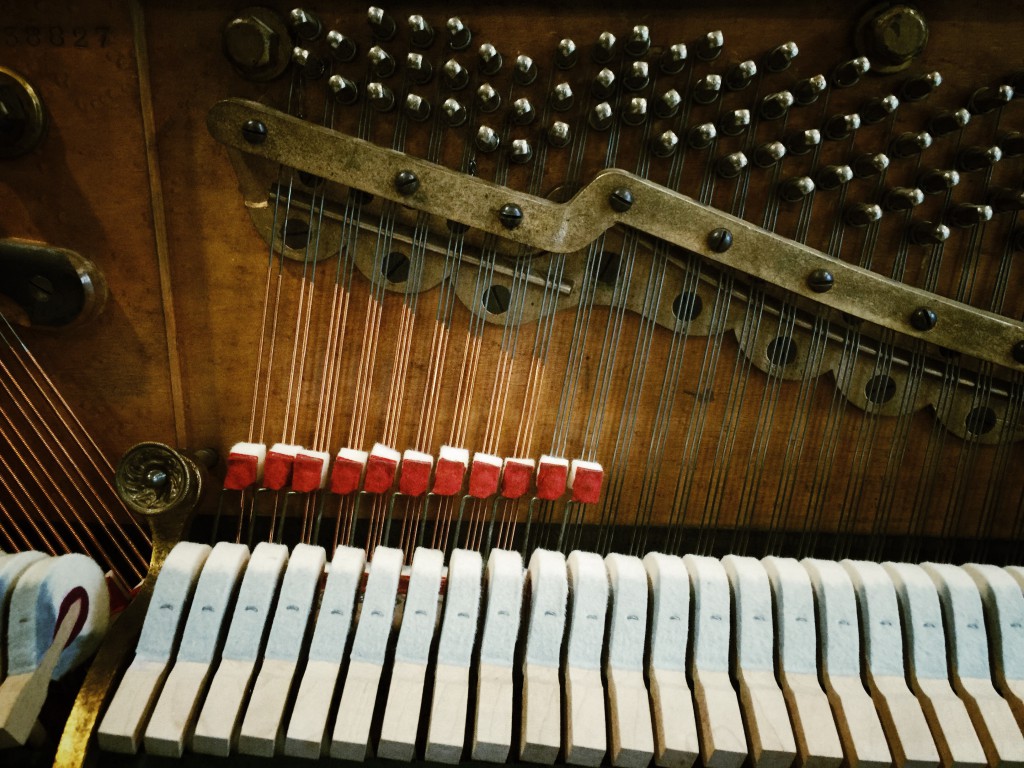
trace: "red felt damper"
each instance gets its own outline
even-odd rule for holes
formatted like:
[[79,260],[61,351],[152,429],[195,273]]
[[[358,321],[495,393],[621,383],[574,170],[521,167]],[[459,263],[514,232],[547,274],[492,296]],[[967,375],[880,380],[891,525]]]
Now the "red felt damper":
[[488,462],[474,457],[471,465],[469,485],[469,494],[475,498],[483,499],[492,496],[497,493],[499,484],[501,466],[497,463]]
[[565,463],[545,461],[542,457],[537,473],[537,498],[544,500],[555,500],[559,498],[565,493],[568,475],[568,467]]
[[534,471],[533,461],[518,461],[511,459],[505,462],[501,485],[501,495],[506,498],[517,499],[529,493]]
[[455,461],[439,456],[437,463],[432,491],[433,494],[443,496],[451,496],[461,492],[466,471],[466,465],[459,461]]
[[577,466],[575,471],[572,488],[572,500],[581,503],[595,503],[599,500],[603,481],[603,469],[594,467]]
[[393,485],[398,466],[398,462],[390,458],[377,454],[371,453],[367,459],[366,470],[363,488],[366,492],[379,494],[389,491]]
[[310,492],[320,489],[324,461],[318,457],[300,453],[295,457],[293,468],[292,489],[298,492]]
[[410,496],[420,496],[428,491],[432,466],[431,462],[405,458],[402,462],[401,472],[399,480],[399,493]]
[[330,485],[330,492],[341,495],[348,495],[358,490],[362,478],[364,463],[342,456],[337,456],[332,469]]
[[227,469],[223,487],[228,490],[243,490],[258,482],[258,467],[259,461],[257,456],[245,453],[229,453],[227,460]]
[[272,490],[279,490],[288,485],[292,471],[295,456],[276,452],[272,450],[268,452],[264,467],[263,487]]

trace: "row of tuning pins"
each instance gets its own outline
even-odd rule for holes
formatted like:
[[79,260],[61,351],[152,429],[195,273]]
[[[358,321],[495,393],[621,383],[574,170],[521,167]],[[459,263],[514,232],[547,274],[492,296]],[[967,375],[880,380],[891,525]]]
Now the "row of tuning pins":
[[[324,26],[318,17],[307,9],[295,8],[289,15],[289,25],[298,43],[292,51],[292,61],[304,79],[316,80],[326,73],[326,61],[312,54],[310,45],[324,37],[329,57],[335,62],[346,63],[355,60],[360,50],[356,40],[334,29],[324,32]],[[398,28],[397,22],[379,7],[371,6],[367,12],[367,21],[376,44],[371,47],[367,53],[371,74],[375,80],[384,80],[395,74],[398,68],[395,58],[380,45],[395,39]],[[437,32],[422,15],[414,14],[407,18],[409,31],[408,40],[411,48],[426,52],[437,40]],[[463,51],[471,45],[472,31],[457,17],[450,17],[446,24],[446,45],[452,51]],[[422,84],[429,82],[433,75],[432,64],[421,52],[413,51],[406,56],[406,70],[412,82]],[[352,103],[359,97],[355,84],[340,76],[331,76],[329,85],[336,99],[345,104]],[[381,92],[391,92],[383,87],[378,90],[377,101],[383,109],[391,109]],[[499,56],[495,63],[499,69],[501,65]]]
[[[1024,156],[1024,132],[1004,130],[993,145],[969,145],[956,150],[952,168],[927,167],[916,174],[915,185],[885,188],[878,203],[861,202],[848,206],[844,213],[845,224],[863,228],[880,221],[885,212],[900,213],[911,211],[925,202],[927,196],[945,195],[947,203],[942,222],[917,221],[910,224],[909,239],[916,244],[935,245],[944,242],[951,234],[950,227],[968,229],[990,221],[994,215],[1024,210],[1024,191],[1014,188],[998,187],[988,190],[982,203],[952,203],[948,195],[960,184],[961,174],[988,171],[1003,159]],[[812,175],[789,178],[778,185],[780,199],[796,203],[818,190],[837,190],[855,179],[877,177],[887,170],[891,160],[919,158],[940,138],[963,131],[975,117],[990,113],[1007,105],[1018,95],[1024,95],[1024,72],[1010,78],[1013,83],[981,88],[974,92],[965,107],[933,116],[924,131],[901,133],[891,140],[886,153],[861,153],[848,164],[823,166]],[[763,166],[791,151],[807,151],[820,143],[822,133],[833,139],[845,138],[863,122],[879,122],[892,116],[900,103],[895,94],[871,100],[859,114],[835,116],[828,121],[822,132],[811,130],[792,135],[785,143],[776,142],[759,147],[755,152],[755,163]],[[906,82],[901,95],[907,101],[919,100],[930,94],[942,81],[939,73],[931,73]],[[735,176],[746,161],[735,153],[718,160],[718,173],[724,177]],[[1013,237],[1014,250],[1024,250],[1024,230],[1018,230]]]
[[[399,71],[397,61],[379,43],[394,39],[399,25],[380,8],[371,7],[366,16],[376,42],[367,53],[371,80],[365,88],[369,103],[382,112],[396,107],[394,91],[382,82]],[[297,8],[290,13],[290,25],[298,41],[307,45],[323,37],[323,25],[313,13]],[[325,35],[331,58],[342,63],[353,61],[359,52],[355,40],[331,29]],[[431,48],[437,34],[421,15],[411,15],[408,20],[410,46],[424,50]],[[305,79],[319,79],[326,71],[325,63],[302,46],[293,49],[292,60]],[[415,50],[406,56],[405,70],[412,84],[427,84],[434,74],[431,62]],[[639,60],[651,50],[649,27],[637,24],[621,47],[626,55]],[[470,83],[470,71],[453,57],[440,70],[445,85],[452,93],[463,90]],[[681,43],[668,46],[660,57],[658,66],[665,74],[677,74],[684,68],[690,51]],[[458,17],[447,20],[447,47],[453,51],[463,51],[471,45],[471,31]],[[721,31],[711,31],[694,45],[697,58],[707,62],[719,57],[725,42]],[[504,57],[491,43],[484,43],[478,50],[480,74],[495,76],[504,66]],[[592,47],[592,59],[599,64],[609,63],[620,48],[615,34],[603,32]],[[622,80],[623,87],[633,92],[644,90],[650,82],[649,63],[637,60]],[[327,83],[335,99],[346,105],[359,99],[355,82],[336,74]],[[485,115],[496,111],[501,105],[500,95],[486,82],[478,87],[474,99],[476,108]],[[521,54],[514,62],[512,76],[517,85],[529,85],[537,78],[537,68],[531,57]],[[579,51],[573,39],[561,39],[555,55],[555,65],[564,71],[573,68],[579,59]],[[796,43],[787,43],[770,52],[765,62],[772,71],[784,70],[798,53]],[[605,67],[595,78],[591,92],[600,99],[608,99],[617,86],[615,73]],[[563,112],[571,109],[576,98],[569,83],[559,83],[551,93],[552,109]],[[417,94],[408,94],[403,107],[411,118],[425,121],[430,115],[430,104]],[[695,100],[712,104],[720,88],[721,78],[712,76],[697,84]],[[512,106],[512,121],[522,126],[531,123],[536,113],[529,99],[518,99]],[[442,110],[449,125],[458,125],[465,121],[466,109],[454,96],[443,103]],[[624,121],[635,124],[645,121],[647,114],[646,98],[635,98],[623,112]],[[663,95],[653,110],[658,116],[672,117],[682,99],[674,90]],[[609,105],[601,103],[591,116],[591,127],[607,129],[612,123]],[[757,71],[749,61],[738,69],[740,81],[730,76],[729,88],[743,88]],[[557,123],[548,134],[553,144],[561,144],[565,123]],[[482,149],[492,148],[488,141],[482,141]]]
[[[818,189],[836,189],[856,178],[873,176],[884,170],[890,160],[918,156],[937,138],[963,130],[974,116],[997,110],[1014,98],[1016,82],[978,90],[965,108],[934,116],[925,131],[901,134],[892,141],[888,154],[861,155],[848,165],[827,165],[814,176],[789,179],[780,186],[780,197],[794,202]],[[906,80],[896,93],[871,99],[856,113],[832,116],[824,125],[761,144],[750,155],[738,151],[720,158],[715,166],[720,177],[737,177],[750,163],[767,169],[787,155],[811,152],[824,140],[844,140],[862,126],[892,118],[902,101],[921,101],[943,83],[937,71]],[[637,95],[650,85],[651,64],[644,59],[651,47],[649,27],[636,24],[621,46],[613,33],[604,31],[592,46],[591,58],[599,65],[611,62],[620,47],[624,56],[633,59],[618,79],[610,68],[602,68],[591,82],[590,95],[598,102],[588,114],[588,124],[595,130],[608,130],[615,122],[615,112],[609,101],[617,88]],[[925,194],[945,192],[958,183],[960,172],[986,169],[1005,156],[1021,155],[1024,139],[1017,133],[1002,136],[999,146],[965,148],[959,152],[955,169],[927,171],[917,187],[888,190],[881,205],[864,205],[850,210],[848,222],[861,226],[877,221],[883,210],[906,210],[921,203]],[[855,86],[871,65],[863,56],[836,65],[829,78],[820,74],[805,78],[786,89],[764,95],[754,110],[763,121],[781,120],[794,107],[813,105],[829,87],[844,88]],[[366,86],[367,100],[378,111],[390,111],[398,104],[394,91],[382,81],[397,73],[397,62],[379,43],[395,39],[399,25],[380,8],[370,7],[367,21],[377,43],[366,52],[372,79]],[[716,120],[691,126],[682,139],[671,129],[651,137],[650,150],[658,157],[671,156],[683,142],[695,149],[709,148],[719,136],[739,136],[751,126],[754,117],[748,108],[723,112]],[[747,87],[758,74],[758,63],[750,59],[734,65],[723,74],[706,74],[693,85],[689,95],[696,105],[713,104],[724,90],[738,91]],[[685,98],[672,87],[656,97],[629,96],[619,114],[623,124],[640,125],[650,117],[672,119],[678,114]],[[455,96],[469,85],[471,74],[456,58],[450,58],[439,73],[451,94],[440,106],[445,123],[453,127],[465,124],[470,110]],[[950,219],[960,227],[984,221],[994,211],[1016,209],[1018,198],[1002,190],[989,205],[956,207]],[[311,42],[323,36],[323,24],[310,12],[297,8],[290,13],[291,26],[299,41]],[[433,45],[438,34],[421,15],[407,18],[409,45],[424,51]],[[785,71],[800,51],[793,41],[769,50],[760,63],[770,73]],[[685,43],[665,47],[656,64],[665,75],[681,73],[690,53]],[[358,51],[355,41],[332,29],[325,34],[331,57],[340,62],[354,61]],[[406,56],[405,71],[413,84],[427,84],[434,75],[430,61],[415,50]],[[446,21],[447,47],[454,52],[468,49],[473,37],[468,27],[456,16]],[[715,60],[725,47],[722,31],[711,31],[693,45],[696,58],[706,62]],[[501,95],[486,81],[472,94],[473,106],[482,115],[494,114],[501,106]],[[337,102],[350,105],[359,99],[356,83],[338,74],[330,77],[327,85]],[[558,82],[552,89],[548,99],[553,112],[569,112],[577,99],[569,82]],[[478,51],[480,74],[496,75],[505,63],[500,51],[487,42]],[[411,91],[400,106],[409,118],[423,122],[431,116],[431,103]],[[577,43],[567,38],[560,41],[555,54],[555,67],[569,71],[580,59]],[[524,127],[535,121],[538,110],[528,98],[519,98],[511,104],[510,121]],[[513,65],[513,81],[525,87],[537,79],[537,68],[530,56],[520,54]],[[500,133],[488,125],[479,125],[474,140],[479,152],[495,152],[501,145]],[[292,57],[306,78],[321,77],[324,68],[305,49],[297,46]],[[569,123],[555,119],[546,132],[548,143],[559,148],[568,144],[572,133]],[[533,154],[527,139],[512,140],[509,153],[512,162],[528,162]]]

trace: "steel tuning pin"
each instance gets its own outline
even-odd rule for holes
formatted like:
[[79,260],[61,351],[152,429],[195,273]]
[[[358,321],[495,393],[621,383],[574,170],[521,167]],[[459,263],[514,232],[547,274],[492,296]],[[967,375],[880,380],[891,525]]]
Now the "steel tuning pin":
[[803,176],[788,179],[780,183],[778,187],[778,193],[781,198],[788,202],[797,202],[802,200],[813,194],[815,190],[815,182],[809,177]]
[[403,109],[403,112],[411,119],[420,122],[426,121],[430,116],[431,110],[430,103],[425,99],[413,93],[409,93],[406,97]]
[[306,49],[299,47],[293,48],[291,59],[292,62],[297,68],[302,78],[306,80],[316,80],[323,76],[325,69],[323,62]]
[[615,35],[610,32],[605,31],[600,34],[592,50],[592,57],[595,62],[599,64],[606,64],[613,58],[615,49],[616,41]]
[[1004,188],[996,188],[991,191],[988,196],[988,202],[994,213],[1000,213],[1013,212],[1024,210],[1024,191],[1016,189]]
[[380,7],[370,6],[367,12],[367,21],[371,29],[372,34],[378,41],[388,41],[393,38],[396,32],[396,24],[393,18],[388,15]]
[[633,92],[637,92],[646,88],[650,82],[649,69],[649,64],[645,61],[633,61],[623,79],[623,84],[626,89]]
[[947,219],[952,226],[965,229],[971,228],[991,220],[993,213],[992,207],[987,205],[961,203],[951,207],[947,213]]
[[472,36],[470,29],[462,21],[459,17],[452,17],[447,20],[446,25],[448,36],[447,46],[454,51],[458,51],[465,50],[471,44]]
[[687,58],[688,53],[686,45],[681,43],[677,43],[670,46],[664,51],[659,60],[659,67],[664,74],[671,75],[677,74],[684,68]]
[[503,59],[501,55],[493,45],[489,43],[485,43],[479,47],[478,55],[480,64],[480,71],[484,74],[490,76],[497,74],[500,70],[503,64]]
[[836,141],[845,139],[860,128],[861,124],[861,117],[856,113],[845,115],[835,115],[826,122],[823,132],[826,139]]
[[827,191],[836,189],[850,182],[854,177],[852,169],[847,165],[828,165],[818,171],[816,175],[816,184],[818,188]]
[[350,80],[340,75],[336,74],[330,77],[327,83],[329,91],[336,102],[343,105],[350,105],[356,102],[358,98],[358,90],[355,84]]
[[946,112],[936,115],[929,121],[928,130],[936,139],[960,131],[968,125],[971,119],[971,113],[965,107],[951,112]]
[[549,128],[547,132],[547,138],[550,145],[556,148],[560,148],[565,146],[569,143],[571,136],[570,126],[566,123],[561,121],[555,121]]
[[479,109],[485,113],[491,113],[497,110],[501,104],[501,97],[493,87],[488,83],[484,83],[479,86],[476,92],[476,102]]
[[918,188],[904,187],[893,187],[885,192],[882,202],[884,209],[891,212],[911,210],[924,202],[924,194],[922,190]]
[[517,125],[527,125],[533,122],[536,116],[536,113],[530,101],[526,98],[518,98],[512,105],[512,121]]
[[516,60],[513,70],[513,79],[519,85],[524,86],[532,84],[536,80],[537,74],[537,68],[532,58],[526,55],[519,55]]
[[933,140],[930,134],[926,132],[905,132],[894,139],[890,145],[890,156],[896,159],[901,159],[916,156],[931,146]]
[[315,40],[320,37],[323,27],[318,17],[306,9],[300,8],[295,8],[289,13],[288,22],[289,26],[299,40],[306,42],[310,42]]
[[697,55],[701,60],[708,61],[716,59],[721,53],[724,46],[724,35],[719,29],[708,33],[696,43],[696,49]]
[[654,111],[657,117],[665,119],[674,117],[679,111],[680,106],[682,102],[682,98],[676,89],[670,89],[655,100],[654,105]]
[[950,230],[948,226],[927,221],[919,221],[911,224],[909,231],[909,238],[914,244],[921,245],[938,245],[945,242],[950,237]]
[[828,82],[824,76],[819,74],[802,80],[796,83],[791,90],[797,104],[804,106],[812,104],[824,93],[828,86]]
[[693,100],[698,104],[706,105],[714,102],[720,94],[722,86],[722,76],[715,74],[709,74],[702,78],[693,86],[692,95]]
[[609,98],[614,92],[614,87],[616,79],[612,70],[608,68],[604,68],[598,72],[592,83],[591,92],[594,98],[603,100]]
[[435,37],[435,31],[431,25],[419,14],[415,14],[408,17],[407,23],[410,31],[410,42],[412,46],[421,49],[427,49],[433,44]]
[[894,95],[891,94],[886,96],[874,98],[863,104],[858,113],[865,124],[874,124],[882,121],[893,115],[900,105],[899,99]]
[[512,162],[518,164],[524,164],[530,161],[533,156],[533,152],[529,142],[525,139],[517,139],[512,142],[510,149],[509,157]]
[[1000,85],[1002,86],[981,88],[970,97],[968,108],[973,115],[981,115],[1003,107],[1014,98],[1014,89],[1008,85]]
[[443,67],[443,78],[448,88],[454,91],[460,90],[466,87],[469,81],[469,73],[456,59],[449,59]]
[[367,55],[372,76],[379,79],[385,79],[391,76],[395,72],[396,66],[394,58],[389,53],[379,46],[374,45],[369,51]]
[[986,147],[978,146],[972,146],[964,149],[959,152],[956,159],[956,168],[962,172],[970,172],[984,170],[993,166],[1002,159],[1002,149],[997,146]]
[[850,87],[857,84],[862,76],[867,73],[870,68],[870,62],[866,57],[861,56],[839,64],[834,70],[832,76],[832,82],[835,87],[840,88]]
[[650,139],[650,147],[653,154],[658,157],[668,157],[674,154],[677,149],[679,143],[679,139],[676,133],[671,130],[667,130],[662,133]]
[[596,130],[603,131],[611,127],[613,120],[613,109],[607,101],[603,101],[592,108],[588,119],[590,126]]
[[358,51],[356,43],[350,38],[335,30],[330,30],[325,38],[332,57],[337,61],[343,63],[351,61],[356,57]]
[[794,155],[800,155],[805,154],[821,144],[821,133],[816,129],[810,129],[792,134],[785,140],[786,146],[789,152]]
[[736,91],[741,90],[750,85],[757,73],[757,68],[756,64],[752,59],[735,64],[726,74],[725,81],[726,86],[729,90]]
[[441,104],[441,111],[443,118],[449,127],[456,127],[462,125],[467,120],[467,111],[459,101],[453,98],[448,98]]
[[921,100],[927,97],[942,84],[942,78],[940,72],[934,71],[911,79],[905,82],[900,90],[900,96],[904,101],[913,102]]
[[998,137],[998,143],[1005,157],[1015,157],[1024,155],[1024,132],[1017,131],[1005,132]]
[[555,62],[557,67],[564,70],[573,67],[576,63],[578,59],[578,53],[576,45],[572,39],[566,38],[560,41],[557,47],[555,57]]
[[391,110],[394,106],[395,102],[395,98],[391,89],[379,82],[369,82],[366,87],[366,91],[367,99],[373,108],[380,112],[386,112]]
[[879,221],[882,217],[882,209],[878,204],[857,203],[847,207],[844,213],[844,220],[847,225],[854,227],[866,227]]
[[947,192],[960,183],[960,174],[955,170],[930,169],[924,171],[919,175],[917,180],[919,188],[926,194],[942,194]]
[[409,52],[406,58],[406,70],[411,80],[418,84],[426,84],[431,80],[433,72],[432,66],[429,60],[425,58],[422,54],[414,52]]
[[481,125],[477,131],[475,139],[475,145],[480,152],[489,153],[496,151],[499,147],[501,142],[497,133],[490,127],[486,125]]
[[624,45],[625,54],[636,59],[647,55],[651,45],[649,28],[645,25],[635,25],[632,29],[629,36]]
[[751,115],[749,110],[745,109],[738,109],[725,112],[721,116],[719,120],[719,127],[723,135],[733,136],[740,135],[749,128],[751,121]]
[[632,97],[622,110],[622,118],[623,122],[629,125],[640,125],[645,122],[647,118],[648,108],[647,100],[642,97]]
[[859,178],[870,178],[885,172],[889,166],[890,161],[887,155],[880,153],[867,153],[858,156],[850,163],[855,175]]
[[716,164],[716,172],[722,178],[734,178],[740,174],[748,165],[748,161],[743,152],[735,152],[720,158]]
[[768,71],[777,73],[786,70],[799,53],[799,49],[796,43],[791,41],[779,45],[767,54],[765,60],[765,66]]
[[918,187],[927,195],[942,195],[951,189],[959,183],[959,174],[955,171],[945,171],[939,168],[933,168],[923,172],[918,177]]
[[794,95],[789,91],[779,91],[779,92],[768,94],[762,100],[759,108],[759,112],[762,119],[767,120],[776,120],[785,116],[794,103]]
[[704,123],[693,127],[689,130],[688,137],[688,144],[695,149],[705,149],[712,145],[717,138],[718,133],[714,123]]
[[753,160],[756,165],[763,168],[768,168],[773,166],[785,157],[786,151],[785,145],[779,141],[771,141],[763,144],[754,149]]
[[574,95],[571,86],[566,82],[562,82],[555,85],[551,92],[550,103],[553,110],[560,112],[568,111],[573,106],[574,100]]

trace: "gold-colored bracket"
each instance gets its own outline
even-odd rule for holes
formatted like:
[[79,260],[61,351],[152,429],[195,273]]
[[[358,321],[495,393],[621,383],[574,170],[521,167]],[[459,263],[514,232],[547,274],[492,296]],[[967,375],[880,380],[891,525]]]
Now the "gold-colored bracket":
[[[1024,323],[960,303],[841,261],[622,170],[605,169],[567,203],[558,203],[517,191],[316,125],[251,101],[230,98],[215,105],[207,117],[211,135],[229,148],[282,164],[545,252],[570,253],[583,249],[616,224],[622,224],[685,249],[718,264],[775,285],[822,306],[849,314],[902,334],[1014,370],[1024,371],[1024,363],[1014,359],[1014,346],[1024,343]],[[418,189],[407,195],[400,194],[394,181],[401,171],[416,174]],[[821,269],[832,275],[831,289],[819,294],[809,284],[809,278]],[[924,331],[912,325],[912,316],[922,310],[933,313],[934,326]],[[518,223],[510,229],[499,212],[508,206],[518,207]],[[632,204],[612,206],[613,196],[621,203],[621,191],[628,191]],[[258,124],[265,130],[244,132],[244,126]],[[727,230],[728,238],[715,237],[716,230]]]
[[131,448],[119,462],[114,482],[118,493],[132,512],[146,519],[150,527],[153,545],[150,567],[146,578],[132,602],[112,626],[92,663],[76,698],[55,755],[54,768],[80,768],[90,762],[93,733],[112,691],[131,655],[142,627],[157,576],[168,553],[182,537],[190,517],[201,497],[202,473],[191,459],[160,443],[142,443]]

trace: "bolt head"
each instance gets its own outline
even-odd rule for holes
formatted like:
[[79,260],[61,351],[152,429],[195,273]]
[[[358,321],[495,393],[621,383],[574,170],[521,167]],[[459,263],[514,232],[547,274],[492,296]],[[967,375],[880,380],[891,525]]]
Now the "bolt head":
[[832,273],[824,269],[817,269],[810,274],[807,279],[808,288],[817,293],[824,293],[830,290],[834,287],[834,277]]
[[1012,355],[1014,360],[1018,363],[1024,365],[1024,340],[1016,342],[1012,349]]
[[164,487],[167,483],[169,478],[167,472],[159,468],[154,468],[149,471],[146,476],[146,485],[154,490],[158,490]]
[[733,235],[727,228],[717,228],[708,235],[708,246],[714,252],[719,253],[723,253],[729,249],[733,243]]
[[918,9],[903,4],[895,4],[885,9],[863,22],[860,31],[860,46],[870,59],[876,72],[887,73],[899,71],[910,65],[914,59],[922,53],[928,41],[929,35],[927,22]]
[[937,322],[937,314],[931,309],[926,307],[922,307],[915,310],[910,317],[910,322],[913,328],[919,331],[924,332],[932,330],[935,326]]
[[522,223],[523,217],[522,209],[517,205],[513,203],[507,203],[500,208],[499,213],[499,219],[505,228],[511,230],[516,228]]
[[420,182],[417,176],[412,172],[407,170],[403,170],[396,175],[395,182],[395,186],[397,191],[404,196],[408,196],[414,194],[420,188]]
[[244,139],[250,144],[257,145],[264,143],[268,134],[267,126],[261,121],[254,119],[249,119],[243,126],[242,130]]
[[257,17],[249,15],[233,19],[224,27],[223,40],[225,53],[231,62],[242,70],[257,70],[271,65],[271,59],[277,44],[277,36],[273,29]]
[[634,197],[630,190],[623,188],[619,188],[614,190],[610,196],[609,201],[612,208],[617,212],[626,212],[631,208],[634,202]]

